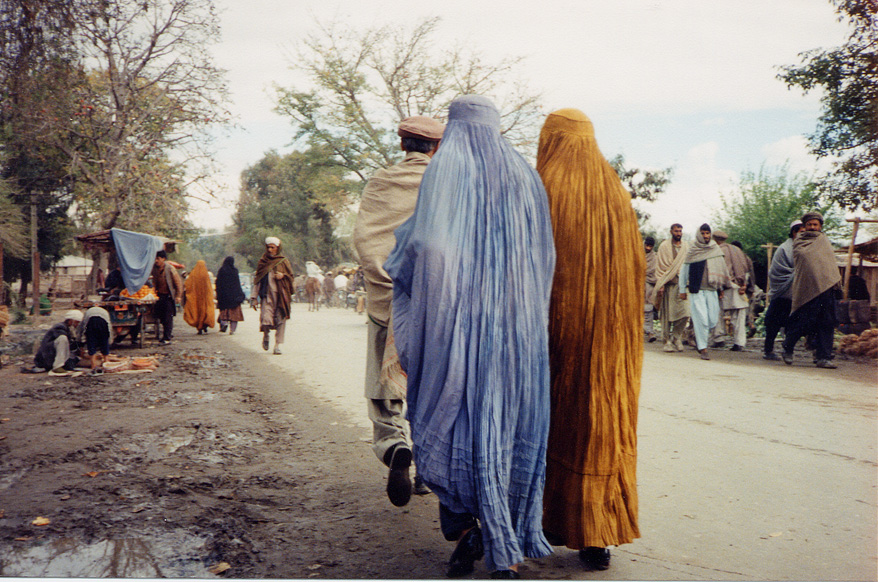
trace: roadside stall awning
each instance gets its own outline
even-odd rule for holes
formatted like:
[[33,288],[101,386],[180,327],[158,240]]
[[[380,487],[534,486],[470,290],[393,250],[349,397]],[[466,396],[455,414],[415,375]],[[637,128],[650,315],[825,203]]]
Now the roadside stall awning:
[[147,234],[113,228],[113,229],[77,236],[76,240],[80,241],[89,250],[115,251],[117,259],[125,286],[129,293],[135,294],[143,287],[150,275],[155,259],[156,252],[163,249],[172,253],[178,241],[163,238]]

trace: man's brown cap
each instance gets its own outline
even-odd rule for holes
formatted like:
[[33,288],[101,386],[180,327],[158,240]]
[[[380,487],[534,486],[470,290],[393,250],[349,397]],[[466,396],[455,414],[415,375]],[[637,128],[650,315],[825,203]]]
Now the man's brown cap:
[[432,118],[424,116],[411,116],[401,121],[398,130],[398,135],[403,138],[407,137],[431,141],[437,141],[441,140],[445,128],[444,124]]
[[728,239],[728,234],[721,230],[715,230],[713,233],[713,238],[719,240],[723,240],[723,241]]

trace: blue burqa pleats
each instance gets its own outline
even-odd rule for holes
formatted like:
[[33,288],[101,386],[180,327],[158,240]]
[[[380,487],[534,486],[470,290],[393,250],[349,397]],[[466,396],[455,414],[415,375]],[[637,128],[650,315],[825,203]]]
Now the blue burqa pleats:
[[393,327],[400,361],[408,376],[407,400],[417,472],[450,511],[474,514],[481,522],[488,569],[505,569],[527,557],[541,557],[552,553],[541,526],[549,413],[548,312],[555,256],[547,197],[539,175],[499,133],[499,113],[487,98],[466,95],[451,103],[448,124],[439,149],[424,174],[414,215],[396,230],[397,245],[384,266],[393,279]]
[[111,231],[120,270],[126,289],[132,294],[137,293],[146,282],[149,277],[156,258],[156,253],[164,248],[164,242],[156,236],[114,228]]

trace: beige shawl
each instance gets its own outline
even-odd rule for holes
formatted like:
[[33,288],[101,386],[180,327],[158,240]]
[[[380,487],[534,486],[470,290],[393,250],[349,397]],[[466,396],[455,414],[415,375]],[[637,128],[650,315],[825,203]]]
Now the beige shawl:
[[834,252],[828,238],[824,233],[817,231],[801,231],[796,237],[793,244],[794,274],[792,289],[792,302],[791,313],[795,312],[802,306],[838,283],[841,279]]
[[387,326],[390,318],[392,294],[392,280],[383,268],[383,264],[394,247],[396,242],[394,231],[413,213],[417,199],[419,185],[430,159],[426,154],[411,152],[400,163],[385,169],[378,170],[367,183],[363,191],[358,214],[353,233],[353,243],[364,273],[368,300],[367,309],[370,317],[381,325]]
[[734,245],[724,244],[719,246],[724,252],[726,265],[732,280],[738,287],[743,287],[747,285],[750,266],[743,251]]
[[672,239],[667,239],[660,244],[657,254],[656,261],[656,281],[654,290],[650,298],[650,303],[655,304],[657,292],[678,275],[689,250],[689,243],[683,240],[675,258],[673,252],[673,243]]
[[657,280],[656,275],[656,267],[657,265],[656,254],[654,250],[650,250],[650,251],[646,253],[646,283],[649,285],[654,286]]

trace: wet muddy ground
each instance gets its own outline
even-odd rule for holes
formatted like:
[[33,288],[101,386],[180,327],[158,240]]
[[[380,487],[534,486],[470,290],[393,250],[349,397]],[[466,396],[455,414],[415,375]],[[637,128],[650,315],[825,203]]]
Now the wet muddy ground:
[[[341,578],[434,577],[448,550],[435,532],[435,502],[417,497],[404,511],[392,507],[383,495],[383,471],[371,455],[363,430],[340,421],[336,412],[244,352],[237,352],[221,335],[196,336],[181,330],[172,346],[160,347],[147,341],[143,349],[122,349],[119,353],[159,355],[160,368],[149,374],[110,374],[73,378],[20,374],[18,366],[28,358],[13,358],[0,372],[0,572],[4,576],[109,576],[130,577]],[[50,521],[45,525],[32,525],[40,516]],[[419,513],[420,519],[405,519],[409,512]]]

